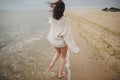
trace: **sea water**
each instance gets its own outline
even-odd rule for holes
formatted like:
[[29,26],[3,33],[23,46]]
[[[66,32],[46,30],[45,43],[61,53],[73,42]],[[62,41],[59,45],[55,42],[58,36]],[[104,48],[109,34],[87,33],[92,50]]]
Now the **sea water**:
[[[58,67],[56,65],[52,71],[48,71],[48,67],[53,56],[55,52],[54,48],[52,46],[47,40],[46,38],[49,30],[48,18],[49,16],[48,11],[43,10],[37,11],[9,11],[5,10],[7,11],[0,11],[0,80],[57,80],[56,76]],[[69,64],[67,62],[67,68],[69,68]],[[68,58],[67,61],[69,62]]]

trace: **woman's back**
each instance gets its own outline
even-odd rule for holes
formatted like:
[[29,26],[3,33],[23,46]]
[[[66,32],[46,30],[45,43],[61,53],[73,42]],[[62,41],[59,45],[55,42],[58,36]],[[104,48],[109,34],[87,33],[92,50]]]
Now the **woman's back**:
[[59,20],[53,19],[55,18],[50,17],[49,20],[49,22],[51,26],[50,25],[50,29],[47,39],[56,47],[62,47],[66,45],[64,39],[63,40],[63,35],[62,35],[65,30],[67,26],[68,25],[66,25],[68,21],[67,22],[67,17],[63,17]]
[[76,45],[72,36],[72,34],[70,30],[70,23],[68,17],[64,17],[64,13],[63,15],[65,9],[65,5],[63,1],[62,0],[58,0],[58,1],[54,3],[50,3],[50,6],[54,9],[50,11],[52,11],[52,16],[50,17],[48,22],[50,23],[50,28],[47,39],[48,39],[49,42],[53,45],[57,52],[52,61],[49,67],[50,67],[50,69],[53,67],[57,59],[61,56],[61,60],[60,65],[58,72],[58,77],[61,78],[64,76],[65,76],[64,66],[66,61],[66,56],[68,48],[74,53],[78,53],[79,52],[79,48]]

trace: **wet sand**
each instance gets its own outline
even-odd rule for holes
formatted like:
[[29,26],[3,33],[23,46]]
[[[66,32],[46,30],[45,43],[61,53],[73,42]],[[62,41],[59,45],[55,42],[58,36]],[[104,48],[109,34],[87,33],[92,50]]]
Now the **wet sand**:
[[[54,70],[50,71],[48,71],[48,67],[50,63],[55,52],[54,48],[52,46],[47,40],[46,38],[48,33],[48,27],[49,29],[48,23],[46,23],[48,19],[48,12],[43,10],[44,11],[0,11],[0,80],[59,80],[57,76],[56,77],[58,65],[55,65]],[[67,80],[67,78],[66,77],[61,80]]]
[[72,27],[74,37],[76,42],[80,49],[80,54],[75,54],[77,55],[71,54],[70,57],[71,71],[72,77],[71,75],[71,80],[120,80],[120,26],[120,13],[116,12],[104,12],[100,10],[73,10],[66,12],[66,15],[70,17],[71,25],[71,29]]

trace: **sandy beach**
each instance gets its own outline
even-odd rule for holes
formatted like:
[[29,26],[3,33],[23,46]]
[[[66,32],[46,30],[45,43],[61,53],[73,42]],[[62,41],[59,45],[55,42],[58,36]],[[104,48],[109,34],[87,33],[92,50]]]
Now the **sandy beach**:
[[[70,76],[69,74],[68,76],[68,69],[70,68],[66,68],[66,75],[63,79],[58,79],[57,75],[58,63],[57,63],[52,71],[48,71],[48,67],[51,60],[54,55],[55,51],[54,47],[48,42],[46,38],[48,33],[49,28],[50,28],[48,23],[46,23],[48,20],[48,12],[46,11],[0,11],[0,80],[68,80]],[[104,12],[100,10],[69,10],[64,14],[66,15],[70,18],[72,33],[73,31],[73,36],[77,44],[80,49],[80,53],[78,54],[70,54],[70,62],[71,80],[120,80],[120,26],[120,13],[118,12]]]
[[74,54],[70,54],[70,60],[71,68],[70,66],[72,77],[71,75],[71,80],[120,80],[120,13],[118,12],[105,12],[101,10],[71,10],[66,12],[66,15],[69,16],[71,22],[71,26],[75,40],[80,49],[80,53],[75,55]]

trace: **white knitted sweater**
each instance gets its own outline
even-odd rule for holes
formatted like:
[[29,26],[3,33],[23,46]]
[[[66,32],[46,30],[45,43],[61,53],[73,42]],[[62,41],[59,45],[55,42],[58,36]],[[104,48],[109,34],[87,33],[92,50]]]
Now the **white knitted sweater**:
[[57,48],[64,47],[66,44],[68,46],[69,50],[73,53],[79,53],[79,49],[76,44],[73,38],[70,27],[70,22],[68,17],[63,17],[59,20],[53,19],[55,18],[50,17],[48,22],[50,23],[50,28],[47,38],[50,43],[55,47],[59,47]]

